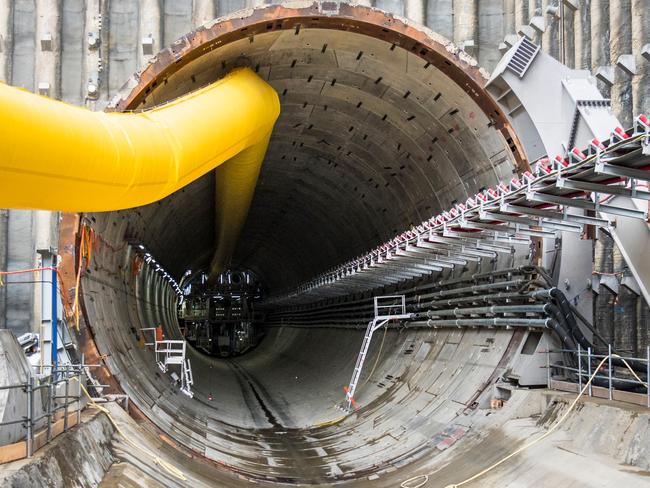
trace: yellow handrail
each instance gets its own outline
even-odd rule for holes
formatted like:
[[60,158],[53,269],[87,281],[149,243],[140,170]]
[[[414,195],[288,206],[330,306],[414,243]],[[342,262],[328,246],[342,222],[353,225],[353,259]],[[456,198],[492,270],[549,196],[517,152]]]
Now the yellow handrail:
[[246,217],[273,126],[280,112],[279,99],[274,89],[249,69],[236,69],[221,80],[159,107],[136,113],[116,113],[94,112],[37,95],[0,83],[0,208],[19,208],[82,212],[119,210],[152,203],[167,196],[217,167],[217,250],[213,263],[213,272],[227,264]]

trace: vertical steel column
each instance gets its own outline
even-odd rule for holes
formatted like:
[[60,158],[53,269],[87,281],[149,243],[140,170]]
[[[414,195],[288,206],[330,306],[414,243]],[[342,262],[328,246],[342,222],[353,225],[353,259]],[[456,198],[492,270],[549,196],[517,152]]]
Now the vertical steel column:
[[[610,50],[611,64],[615,66],[620,56],[632,53],[631,22],[631,4],[630,0],[610,0]],[[614,72],[615,82],[612,87],[611,94],[612,107],[614,112],[624,127],[630,127],[632,124],[632,97],[631,76],[620,68],[615,67]]]
[[566,64],[566,59],[565,46],[566,42],[565,37],[565,9],[564,2],[560,1],[558,6],[559,10],[559,27],[558,31],[559,41],[559,51],[558,49],[559,57],[558,59],[561,63]]
[[647,407],[650,408],[650,346],[647,346],[646,351],[646,359],[647,363],[646,372],[646,383],[648,384],[647,389]]
[[[609,0],[592,0],[590,7],[591,45],[591,70],[595,73],[598,68],[602,66],[606,66],[610,64],[609,44],[610,33],[609,26]],[[609,98],[610,87],[605,82],[599,81],[598,85],[604,97]]]
[[52,415],[53,417],[52,411],[53,389],[54,391],[52,380],[54,375],[51,375],[48,385],[47,392],[48,390],[47,414],[47,443],[52,439]]
[[33,454],[33,384],[34,384],[31,370],[29,370],[26,388],[27,396],[27,408],[26,433],[27,457],[31,458]]
[[591,65],[591,28],[589,3],[585,0],[579,0],[578,5],[578,9],[574,14],[575,49],[575,65],[576,69],[590,69]]
[[[165,46],[162,43],[161,3],[157,0],[141,0],[138,2],[139,8],[139,36],[137,53],[138,65],[143,66],[159,51]],[[195,2],[194,7],[195,25],[199,25],[205,22],[214,18],[214,9],[210,10],[206,10],[205,2]],[[144,38],[149,38],[153,43],[149,52],[149,48],[145,54],[145,47],[143,43]],[[212,2],[208,2],[213,6]],[[210,19],[205,18],[210,16]]]
[[579,392],[582,392],[582,352],[580,344],[578,344],[578,366],[579,374],[578,372],[579,378]]
[[85,355],[83,352],[81,355],[81,363],[79,366],[77,381],[78,385],[77,404],[77,425],[80,425],[81,417],[81,409],[82,387],[82,382],[84,367],[85,359]]
[[541,45],[544,52],[556,58],[559,58],[558,33],[558,20],[556,16],[547,14],[545,9],[554,4],[552,0],[542,0],[542,14],[545,20],[546,30],[541,36]]
[[66,365],[65,373],[65,387],[64,410],[64,428],[63,426],[64,431],[68,431],[68,414],[69,392],[69,371],[70,373],[69,365]]
[[[216,11],[215,3],[211,0],[194,0],[193,5],[192,19],[194,27],[199,26],[214,19]],[[257,2],[248,0],[245,2],[247,8],[255,7],[264,3],[262,2]]]
[[[454,43],[458,46],[464,49],[466,45],[471,47],[471,52],[477,48],[478,40],[477,32],[478,24],[478,6],[476,0],[454,0],[453,5]],[[466,44],[469,40],[472,44]]]
[[11,80],[11,64],[13,48],[12,38],[13,34],[13,24],[12,20],[13,16],[13,2],[2,1],[4,2],[0,2],[0,35],[2,38],[2,48],[0,51],[0,81],[7,82]]
[[[425,24],[427,4],[427,0],[405,0],[404,4],[405,12],[405,16],[410,19],[418,23],[423,25]],[[369,6],[370,2],[365,3]],[[365,4],[360,2],[356,2],[360,4]]]
[[547,364],[547,388],[551,390],[551,379],[550,360],[550,343],[549,345],[547,340],[546,354]]
[[608,367],[609,365],[608,372],[608,395],[610,401],[613,397],[612,392],[612,351],[611,344],[608,344]]
[[[8,238],[8,227],[9,211],[6,209],[0,209],[0,270],[7,270],[7,259],[9,239]],[[6,287],[2,286],[0,288],[0,326],[6,327]],[[2,80],[1,71],[0,73],[0,81]],[[0,70],[3,68],[0,64]],[[0,13],[0,21],[1,19],[1,11]]]
[[507,35],[516,34],[515,21],[515,0],[504,0],[503,4],[504,6],[504,34]]
[[524,0],[514,0],[515,29],[516,34],[522,26],[527,25],[528,22],[527,17],[527,2]]
[[565,5],[564,1],[560,1],[560,7],[562,14],[561,28],[562,32],[564,64],[571,68],[575,68],[575,41],[574,18],[574,11]]
[[650,19],[647,0],[632,0],[631,6],[632,18],[632,51],[635,56],[637,72],[632,81],[633,115],[650,114],[650,60],[644,58],[641,54],[643,47],[650,42]]
[[59,85],[61,70],[60,62],[61,58],[61,4],[61,0],[36,0],[36,44],[34,65],[35,89],[38,93],[58,99],[60,95],[60,89]]
[[[591,379],[591,347],[587,347],[587,371],[589,374],[589,379]],[[589,396],[591,396],[591,386],[593,383],[593,381],[589,381]]]
[[51,332],[52,336],[51,341],[51,356],[52,370],[57,369],[58,355],[58,297],[57,274],[57,256],[55,252],[52,257],[52,274],[51,297],[52,304],[51,307],[51,326],[52,330]]

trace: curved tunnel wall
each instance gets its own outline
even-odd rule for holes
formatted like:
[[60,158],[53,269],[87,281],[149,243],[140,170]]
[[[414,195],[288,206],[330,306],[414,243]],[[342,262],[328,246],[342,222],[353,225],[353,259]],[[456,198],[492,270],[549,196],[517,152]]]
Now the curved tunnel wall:
[[[237,65],[250,65],[281,94],[282,112],[270,145],[249,217],[236,252],[235,263],[254,270],[272,291],[291,286],[370,247],[512,173],[517,166],[516,139],[482,90],[483,74],[444,39],[373,10],[342,5],[339,17],[323,17],[314,7],[295,10],[272,7],[203,27],[162,53],[140,75],[136,88],[126,88],[115,109],[133,109],[157,104],[208,83]],[[336,406],[342,399],[363,336],[359,330],[272,328],[257,350],[233,362],[216,361],[190,350],[195,379],[195,397],[189,400],[155,364],[152,352],[138,346],[137,330],[162,324],[168,337],[178,336],[174,295],[160,276],[146,267],[135,273],[131,248],[123,242],[142,243],[177,280],[185,270],[208,266],[213,247],[214,183],[210,174],[158,203],[130,210],[86,215],[102,239],[82,282],[85,315],[99,353],[104,355],[107,368],[140,411],[174,440],[255,479],[304,481],[314,483],[356,478],[409,463],[432,452],[429,440],[460,417],[508,363],[522,336],[507,330],[388,331],[383,341],[374,343],[367,361],[378,364],[359,392],[364,408],[335,428],[314,426],[342,415]]]
[[[326,424],[345,415],[338,407],[344,398],[342,387],[348,383],[363,335],[362,329],[274,327],[256,350],[234,361],[219,361],[189,350],[195,380],[193,400],[181,394],[169,375],[159,372],[151,351],[138,346],[137,329],[163,323],[168,338],[177,335],[172,294],[159,274],[146,267],[134,275],[129,250],[115,256],[101,247],[83,283],[85,309],[94,333],[94,339],[108,367],[133,404],[170,438],[246,477],[260,481],[314,483],[328,483],[338,480],[358,480],[374,474],[381,474],[441,453],[430,442],[458,425],[471,426],[471,414],[488,386],[504,372],[523,339],[523,332],[500,329],[390,330],[378,333],[367,358],[367,366],[357,397],[362,409],[332,428]],[[121,231],[108,220],[97,219],[94,226],[111,243]],[[109,273],[100,271],[105,267],[116,271]]]
[[[171,49],[160,53],[140,74],[137,87],[128,85],[116,103],[116,110],[143,108],[174,98],[219,78],[234,66],[249,65],[280,93],[282,111],[270,143],[248,219],[232,264],[252,268],[272,289],[278,290],[308,278],[445,209],[455,200],[464,200],[480,188],[509,177],[516,166],[522,167],[514,134],[491,98],[484,95],[485,75],[472,60],[446,40],[424,28],[416,28],[375,10],[341,4],[338,17],[325,16],[315,7],[296,9],[269,7],[207,25],[179,40]],[[210,224],[203,215],[211,184],[203,181],[192,190],[177,194],[168,204],[189,217],[178,226],[168,226],[168,233],[190,235]],[[194,240],[191,255],[198,257],[193,267],[204,265],[200,258],[209,255],[214,242]],[[152,250],[176,275],[185,270],[174,268],[174,245]]]

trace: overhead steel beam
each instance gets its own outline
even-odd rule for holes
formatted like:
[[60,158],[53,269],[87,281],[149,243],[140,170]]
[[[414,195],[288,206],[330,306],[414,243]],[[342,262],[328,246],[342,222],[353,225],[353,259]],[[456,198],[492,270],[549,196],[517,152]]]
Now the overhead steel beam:
[[647,211],[642,211],[605,204],[597,204],[591,201],[571,198],[531,191],[526,194],[526,198],[531,201],[550,203],[571,207],[587,209],[617,215],[645,220],[647,217]]
[[609,164],[601,161],[597,161],[593,170],[597,173],[631,178],[644,181],[650,181],[650,171],[643,169],[637,169]]
[[633,198],[646,200],[650,200],[650,192],[627,188],[622,186],[607,185],[589,182],[562,178],[558,178],[555,185],[559,188],[566,188],[600,193],[600,194],[624,196],[629,198]]
[[507,212],[523,214],[542,217],[543,218],[559,222],[573,222],[590,225],[594,225],[607,226],[609,223],[608,219],[589,216],[578,215],[538,208],[521,206],[510,204],[504,204],[499,208],[503,212]]

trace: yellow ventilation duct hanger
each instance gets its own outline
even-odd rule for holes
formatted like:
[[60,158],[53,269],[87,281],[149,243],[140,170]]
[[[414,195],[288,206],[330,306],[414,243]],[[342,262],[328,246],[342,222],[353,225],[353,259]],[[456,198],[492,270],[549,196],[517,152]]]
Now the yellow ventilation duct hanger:
[[212,268],[226,265],[246,217],[273,126],[280,112],[279,99],[274,89],[249,69],[237,69],[219,81],[161,106],[139,113],[116,113],[94,112],[0,84],[0,208],[15,208],[83,212],[119,210],[149,204],[167,196],[223,164],[217,173],[217,252]]

